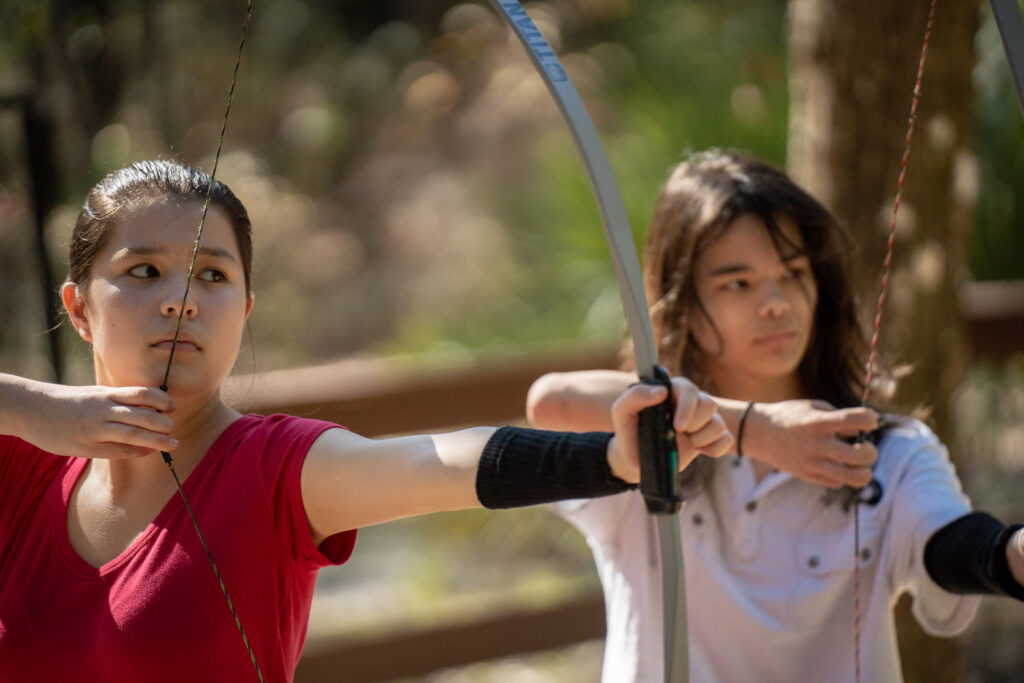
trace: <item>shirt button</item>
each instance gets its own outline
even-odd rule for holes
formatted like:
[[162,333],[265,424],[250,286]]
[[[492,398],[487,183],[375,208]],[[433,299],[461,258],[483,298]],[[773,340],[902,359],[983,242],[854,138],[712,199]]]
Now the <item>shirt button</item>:
[[817,555],[813,555],[808,558],[807,562],[807,566],[812,569],[816,568],[820,565],[820,560]]
[[703,519],[701,514],[697,513],[692,516],[692,521],[694,525],[699,526],[703,523]]
[[865,548],[861,550],[860,555],[862,562],[868,562],[871,557],[871,552],[869,548]]
[[746,511],[751,513],[755,511],[757,507],[756,501],[752,500],[747,502],[744,507]]

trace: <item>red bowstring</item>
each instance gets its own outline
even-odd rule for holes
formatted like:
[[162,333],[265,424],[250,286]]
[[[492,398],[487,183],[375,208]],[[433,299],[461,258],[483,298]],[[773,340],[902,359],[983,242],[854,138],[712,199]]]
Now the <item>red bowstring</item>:
[[[929,12],[917,72],[897,186],[887,244],[886,256],[883,263],[883,271],[868,358],[865,369],[865,379],[861,405],[866,406],[870,392],[884,307],[894,248],[898,212],[901,200],[922,87],[922,82],[934,20],[937,0],[931,0]],[[854,626],[855,682],[860,683],[860,566],[859,499],[854,499]]]

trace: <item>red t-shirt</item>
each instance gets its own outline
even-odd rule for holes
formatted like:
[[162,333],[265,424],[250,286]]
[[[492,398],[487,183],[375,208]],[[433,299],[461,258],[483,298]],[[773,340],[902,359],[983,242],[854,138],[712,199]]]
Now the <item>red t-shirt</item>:
[[[183,502],[177,492],[131,547],[99,568],[92,567],[72,548],[67,531],[67,501],[88,460],[54,456],[11,436],[0,436],[0,681],[226,681],[257,680],[256,673]],[[316,573],[323,565],[344,563],[353,551],[355,530],[333,535],[318,548],[313,541],[301,499],[300,471],[310,445],[331,423],[279,415],[268,417],[248,415],[229,425],[183,484],[266,681],[291,681],[304,641]]]

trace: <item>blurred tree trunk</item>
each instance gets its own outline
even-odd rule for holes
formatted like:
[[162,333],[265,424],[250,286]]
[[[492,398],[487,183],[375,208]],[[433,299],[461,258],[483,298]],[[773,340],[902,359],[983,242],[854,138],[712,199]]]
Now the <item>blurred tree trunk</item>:
[[[864,306],[873,318],[921,46],[929,8],[928,0],[895,3],[885,0],[790,0],[790,118],[788,166],[794,177],[833,210],[852,231],[860,247],[858,278]],[[898,225],[893,265],[882,326],[881,349],[894,363],[911,363],[914,371],[900,382],[896,403],[903,407],[931,407],[937,433],[946,442],[950,434],[948,404],[951,392],[962,377],[964,363],[958,321],[957,292],[966,275],[964,242],[972,220],[977,178],[969,140],[973,121],[972,73],[980,0],[960,0],[938,3]],[[906,681],[954,681],[960,679],[961,655],[950,642],[926,637],[909,615],[905,599],[897,613],[904,673]]]

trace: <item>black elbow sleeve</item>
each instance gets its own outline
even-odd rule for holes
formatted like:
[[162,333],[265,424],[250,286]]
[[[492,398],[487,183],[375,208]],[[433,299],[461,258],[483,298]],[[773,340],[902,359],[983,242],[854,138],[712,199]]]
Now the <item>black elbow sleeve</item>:
[[1006,558],[1006,548],[1010,538],[1022,525],[1006,525],[987,513],[974,512],[953,521],[935,532],[926,544],[924,555],[924,565],[930,577],[940,586],[950,592],[960,594],[983,594],[1004,595],[1024,601],[1024,588],[1014,579]]

